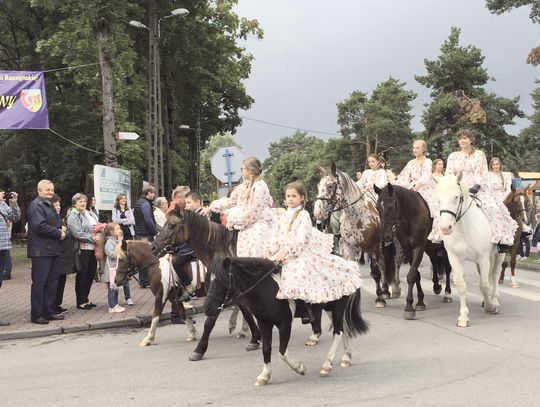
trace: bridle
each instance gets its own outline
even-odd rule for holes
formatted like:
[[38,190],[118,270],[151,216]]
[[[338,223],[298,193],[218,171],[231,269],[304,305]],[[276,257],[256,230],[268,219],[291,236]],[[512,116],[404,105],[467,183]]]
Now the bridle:
[[[269,276],[281,268],[281,264],[279,263],[271,268],[251,286],[245,290],[241,292],[232,299],[233,292],[235,285],[234,276],[233,272],[229,269],[227,273],[228,280],[228,284],[227,289],[224,300],[218,308],[220,311],[231,305],[232,302],[237,300],[238,298],[246,295],[254,289],[263,281]],[[221,298],[209,292],[206,296],[219,301]]]
[[459,203],[457,207],[456,212],[454,212],[448,209],[442,209],[440,210],[440,214],[447,213],[451,215],[456,219],[456,223],[465,215],[472,205],[472,203],[476,201],[477,206],[480,207],[479,201],[477,197],[472,195],[470,195],[470,200],[469,204],[465,210],[463,210],[464,204],[464,196],[462,192],[461,192],[459,200]]
[[336,187],[332,194],[329,198],[317,196],[316,200],[326,201],[332,205],[329,211],[329,216],[335,212],[341,211],[355,204],[363,198],[364,192],[361,192],[360,196],[357,199],[350,203],[347,203],[344,198],[342,200],[345,204],[337,208],[334,207],[337,203],[337,199],[336,199],[338,187],[342,188],[340,183],[339,176],[336,176]]
[[159,259],[156,259],[150,263],[140,267],[136,267],[133,263],[131,252],[129,248],[129,244],[127,244],[126,252],[127,266],[125,269],[125,272],[126,276],[124,280],[125,281],[133,277],[137,280],[135,276],[138,273],[145,270],[154,265],[159,263]]
[[392,221],[385,220],[381,220],[381,225],[386,225],[391,224],[392,226],[392,233],[395,233],[400,223],[400,207],[398,199],[395,199],[395,203],[394,218]]

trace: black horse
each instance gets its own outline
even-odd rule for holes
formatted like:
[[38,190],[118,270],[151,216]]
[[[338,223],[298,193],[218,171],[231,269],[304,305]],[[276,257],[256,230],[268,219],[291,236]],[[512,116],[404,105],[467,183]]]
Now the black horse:
[[[189,243],[197,256],[205,266],[209,267],[214,257],[236,256],[236,233],[217,223],[209,222],[207,218],[194,212],[177,209],[168,215],[168,219],[163,228],[152,244],[152,252],[157,256],[185,243]],[[214,316],[207,318],[204,325],[204,331],[195,349],[189,357],[190,362],[202,360],[208,347],[209,336],[215,325],[219,313]],[[238,305],[251,331],[251,338],[246,348],[247,351],[257,350],[260,346],[261,333],[250,311],[242,305]],[[206,286],[211,285],[211,280],[207,271]]]
[[[250,307],[257,319],[262,333],[262,344],[264,363],[263,370],[256,380],[255,385],[266,385],[271,379],[271,360],[272,332],[274,325],[279,331],[279,350],[280,356],[295,372],[304,375],[306,371],[304,364],[291,358],[287,352],[294,312],[294,301],[284,300],[275,298],[280,286],[272,275],[279,271],[279,267],[269,260],[254,258],[228,258],[222,259],[216,258],[212,263],[209,270],[214,278],[204,304],[204,309],[207,316],[212,317],[219,315],[220,310],[231,300]],[[333,329],[333,342],[320,371],[321,376],[327,376],[332,369],[335,353],[342,338],[345,351],[341,360],[341,368],[350,366],[352,357],[349,339],[368,330],[366,322],[362,319],[360,307],[361,294],[359,288],[355,293],[325,304],[316,304],[331,314]]]
[[[450,266],[446,255],[446,263],[440,255],[444,249],[432,244],[427,245],[427,238],[432,228],[432,219],[427,204],[419,193],[399,186],[389,184],[383,188],[374,187],[375,192],[379,195],[377,205],[381,220],[381,240],[383,244],[392,242],[396,236],[402,247],[404,258],[411,265],[407,277],[408,288],[404,315],[404,319],[415,319],[415,311],[425,311],[424,296],[420,281],[421,277],[418,268],[422,260],[424,252],[427,250],[433,265],[433,274],[434,290],[436,294],[440,293],[441,288],[438,282],[441,266],[447,270],[447,292],[451,291],[449,278]],[[413,307],[413,287],[416,283],[418,299],[416,307]]]

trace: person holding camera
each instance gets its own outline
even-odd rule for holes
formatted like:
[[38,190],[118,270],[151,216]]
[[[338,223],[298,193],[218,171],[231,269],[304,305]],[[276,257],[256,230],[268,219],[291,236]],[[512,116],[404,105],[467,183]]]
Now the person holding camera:
[[[8,257],[11,247],[11,242],[8,230],[8,223],[18,222],[20,219],[20,210],[17,203],[18,194],[14,192],[6,193],[4,190],[0,189],[0,271],[0,288],[2,285],[3,275],[3,271],[5,268],[5,263]],[[0,326],[5,326],[9,325],[9,322],[0,319]],[[5,199],[7,199],[10,204],[6,203]]]

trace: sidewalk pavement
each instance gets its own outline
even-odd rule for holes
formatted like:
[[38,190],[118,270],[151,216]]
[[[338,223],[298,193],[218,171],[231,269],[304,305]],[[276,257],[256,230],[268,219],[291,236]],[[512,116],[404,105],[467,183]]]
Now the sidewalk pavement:
[[[64,295],[62,307],[69,310],[64,314],[65,319],[61,321],[51,321],[46,326],[30,323],[30,293],[31,285],[30,262],[14,265],[11,280],[4,280],[0,292],[0,319],[11,322],[9,326],[0,327],[0,341],[6,340],[46,336],[108,328],[127,327],[138,327],[149,325],[152,317],[154,306],[154,296],[149,288],[142,290],[134,279],[130,281],[131,297],[135,305],[126,306],[122,288],[119,292],[119,304],[127,308],[124,313],[108,314],[107,289],[105,282],[93,282],[89,300],[98,306],[90,310],[76,309],[75,288],[75,274],[68,275]],[[193,308],[186,309],[189,315],[202,312],[203,299],[189,301]],[[171,305],[167,304],[162,315],[163,322],[170,322]]]

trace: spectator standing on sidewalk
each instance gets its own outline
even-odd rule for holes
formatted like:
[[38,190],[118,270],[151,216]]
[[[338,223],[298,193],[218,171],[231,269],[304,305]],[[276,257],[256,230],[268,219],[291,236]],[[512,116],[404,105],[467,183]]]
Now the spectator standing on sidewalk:
[[58,272],[56,266],[57,259],[60,254],[60,241],[66,239],[66,232],[62,227],[61,219],[51,203],[54,193],[54,184],[48,180],[40,180],[37,186],[38,196],[31,202],[27,212],[28,222],[28,240],[27,253],[32,265],[31,275],[32,279],[31,294],[31,322],[37,324],[48,324],[50,320],[62,320],[65,316],[56,314],[54,308],[55,297],[58,284]]
[[112,221],[119,224],[122,230],[124,240],[133,240],[135,235],[134,224],[135,226],[135,221],[133,213],[133,210],[128,207],[127,202],[127,198],[125,194],[119,194],[116,199],[112,212]]
[[153,213],[155,219],[158,232],[160,232],[166,222],[166,215],[168,208],[168,200],[164,197],[158,197],[155,201],[155,208]]
[[[0,288],[2,285],[3,277],[3,273],[5,269],[7,259],[10,254],[11,244],[11,240],[8,231],[8,224],[19,221],[20,217],[20,210],[17,203],[18,195],[17,193],[13,192],[9,195],[9,206],[5,201],[5,191],[0,189]],[[9,322],[0,319],[0,326],[5,326],[9,325]]]
[[[156,195],[156,190],[153,186],[149,186],[143,189],[141,196],[133,208],[135,223],[135,240],[145,240],[151,243],[154,239],[154,236],[158,233],[153,213],[153,201]],[[147,288],[149,284],[147,280],[139,273],[139,283],[141,288]]]
[[68,230],[78,242],[79,248],[80,268],[77,272],[75,285],[77,308],[87,310],[97,306],[88,300],[89,295],[97,269],[97,263],[95,253],[95,244],[99,242],[99,235],[93,233],[93,225],[97,224],[98,220],[95,213],[87,210],[87,197],[81,193],[77,193],[72,198],[73,209],[69,212],[67,219]]

